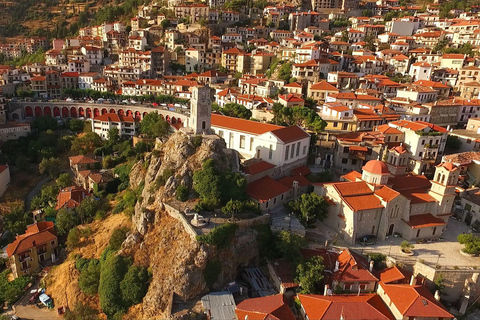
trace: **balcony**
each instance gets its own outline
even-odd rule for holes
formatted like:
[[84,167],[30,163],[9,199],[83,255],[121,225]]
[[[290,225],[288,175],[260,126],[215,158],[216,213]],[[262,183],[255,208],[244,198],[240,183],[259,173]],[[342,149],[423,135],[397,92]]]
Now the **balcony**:
[[437,144],[433,144],[431,145],[427,143],[428,144],[425,144],[424,148],[427,149],[431,149],[429,150],[434,149],[438,149],[439,147],[439,145]]

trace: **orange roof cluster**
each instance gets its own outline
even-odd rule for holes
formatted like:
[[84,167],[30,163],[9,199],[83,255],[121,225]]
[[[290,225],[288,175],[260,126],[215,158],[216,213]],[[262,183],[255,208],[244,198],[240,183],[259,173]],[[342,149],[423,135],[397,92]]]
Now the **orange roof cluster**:
[[348,249],[344,249],[338,257],[339,266],[338,271],[334,273],[334,279],[340,282],[377,282],[378,280],[369,270],[369,263],[364,257],[359,254]]
[[69,157],[70,162],[72,165],[81,164],[90,164],[97,163],[98,161],[89,157],[82,155],[77,155],[79,156],[75,156]]

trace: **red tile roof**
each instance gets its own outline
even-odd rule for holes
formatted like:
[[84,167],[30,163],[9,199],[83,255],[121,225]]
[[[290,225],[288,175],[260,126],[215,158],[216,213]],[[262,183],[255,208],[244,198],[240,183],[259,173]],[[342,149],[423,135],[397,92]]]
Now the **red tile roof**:
[[285,95],[279,95],[278,98],[283,100],[287,102],[303,102],[305,101],[301,98],[293,94],[287,94]]
[[67,188],[62,189],[57,196],[57,202],[55,210],[59,210],[62,208],[73,208],[78,207],[83,199],[88,196],[88,192],[82,187],[76,187],[72,186]]
[[98,161],[89,157],[82,155],[77,155],[79,156],[75,156],[69,157],[70,162],[72,165],[79,164],[88,164],[97,163]]
[[453,317],[433,296],[424,286],[420,285],[411,286],[409,285],[379,283],[380,286],[398,310],[404,317],[419,318],[442,318],[453,319]]
[[310,169],[306,166],[305,165],[298,167],[291,170],[291,173],[294,175],[299,175],[306,176],[311,173]]
[[135,122],[135,120],[133,117],[129,116],[124,116],[119,114],[113,113],[106,113],[98,116],[93,119],[94,120],[108,122]]
[[253,175],[257,174],[264,171],[268,170],[275,167],[276,166],[272,164],[265,161],[261,161],[254,163],[246,167],[244,167],[243,171],[248,174]]
[[285,260],[281,259],[277,259],[270,263],[270,264],[276,275],[280,280],[281,284],[285,289],[298,287],[299,285],[294,281],[295,270],[290,261]]
[[383,161],[377,160],[369,160],[362,169],[370,173],[377,174],[385,175],[390,173],[387,166]]
[[286,301],[283,294],[277,294],[277,295],[254,298],[244,300],[237,305],[235,311],[238,319],[244,319],[248,316],[248,320],[296,320]]
[[346,180],[350,182],[356,182],[357,180],[362,178],[362,174],[354,170],[342,176],[341,177]]
[[441,219],[436,217],[429,213],[425,213],[423,214],[410,216],[410,217],[409,221],[404,221],[413,229],[417,229],[430,227],[441,226],[447,224]]
[[400,195],[400,193],[386,186],[382,186],[381,188],[376,190],[374,193],[385,201],[388,202]]
[[296,181],[298,182],[300,187],[309,186],[311,185],[311,183],[308,179],[301,175],[296,175],[298,176],[287,176],[280,179],[277,181],[279,182],[286,186],[286,187],[291,188],[293,187],[293,182]]
[[211,125],[217,127],[248,133],[256,135],[260,135],[271,131],[284,128],[285,127],[269,124],[253,121],[231,117],[226,116],[212,113],[211,118]]
[[349,295],[342,294],[330,296],[312,295],[299,294],[298,297],[309,319],[321,320],[344,319],[380,320],[394,320],[395,318],[381,299],[377,294],[371,294]]
[[339,270],[334,273],[334,279],[340,282],[366,282],[379,281],[368,269],[369,265],[366,259],[362,256],[348,249],[344,249],[338,257],[339,265]]
[[57,238],[54,230],[54,226],[53,222],[47,221],[49,222],[41,222],[31,225],[27,226],[26,233],[21,235],[17,235],[16,240],[8,245],[6,250],[8,257],[10,257],[15,254],[23,252],[32,248],[46,243]]
[[247,185],[247,194],[251,197],[255,199],[260,202],[266,202],[289,191],[291,188],[287,187],[281,183],[275,180],[268,176],[252,182]]
[[386,284],[393,283],[409,283],[412,275],[412,273],[406,271],[397,267],[398,266],[393,266],[395,267],[388,268],[383,270],[379,272],[379,276],[378,277],[380,281]]
[[301,128],[300,127],[295,125],[296,126],[282,127],[282,128],[271,131],[271,133],[283,142],[287,143],[311,137],[310,136],[310,135]]

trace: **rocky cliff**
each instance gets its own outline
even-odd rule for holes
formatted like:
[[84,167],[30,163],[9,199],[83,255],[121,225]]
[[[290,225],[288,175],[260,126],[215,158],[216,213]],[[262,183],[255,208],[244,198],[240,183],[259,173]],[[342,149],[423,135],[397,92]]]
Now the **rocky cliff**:
[[232,167],[236,157],[226,149],[224,140],[216,136],[202,136],[202,138],[189,136],[182,132],[177,132],[171,136],[169,140],[155,148],[146,158],[133,166],[130,176],[130,186],[135,188],[144,183],[143,191],[136,205],[133,223],[135,231],[129,236],[124,244],[124,252],[133,255],[137,263],[149,267],[153,275],[149,290],[142,304],[131,309],[128,316],[142,318],[157,316],[168,317],[172,293],[176,293],[183,299],[188,300],[208,291],[203,273],[209,261],[219,261],[222,269],[213,288],[220,288],[228,282],[234,280],[240,266],[245,266],[257,260],[258,254],[255,231],[248,229],[238,229],[230,247],[222,250],[199,243],[186,232],[180,222],[165,213],[163,204],[174,196],[175,190],[182,183],[191,188],[194,172],[201,169],[203,163],[206,159],[213,158],[219,166]]

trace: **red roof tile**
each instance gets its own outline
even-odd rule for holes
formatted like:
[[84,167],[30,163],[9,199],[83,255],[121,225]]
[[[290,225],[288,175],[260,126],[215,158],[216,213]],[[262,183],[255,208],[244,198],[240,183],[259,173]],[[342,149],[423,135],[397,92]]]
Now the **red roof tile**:
[[425,213],[423,214],[410,216],[410,217],[409,221],[404,221],[413,229],[417,229],[429,227],[441,226],[447,224],[441,219],[436,217],[429,213]]
[[396,266],[389,268],[383,270],[379,272],[379,276],[378,276],[380,281],[386,284],[391,283],[409,283],[412,275],[411,273],[399,268]]
[[274,125],[253,121],[231,117],[226,116],[212,113],[211,118],[211,122],[212,126],[223,128],[259,135],[275,130],[284,128],[285,127]]
[[123,116],[119,114],[113,113],[106,113],[104,114],[96,117],[92,120],[95,120],[107,122],[135,122],[135,120],[133,117],[129,116]]
[[238,319],[244,319],[248,316],[248,320],[296,320],[286,301],[283,294],[277,294],[277,295],[254,298],[244,300],[237,305],[235,311],[237,315]]
[[401,314],[405,317],[418,318],[442,318],[453,319],[453,317],[433,296],[424,286],[420,285],[410,286],[411,285],[389,284],[380,283],[381,287]]
[[82,155],[77,155],[79,156],[75,156],[69,157],[70,162],[72,165],[79,164],[88,164],[97,163],[98,161],[89,157]]
[[388,202],[400,195],[400,193],[386,186],[384,186],[374,192],[374,193],[385,201]]
[[62,189],[57,196],[57,202],[55,210],[59,210],[62,208],[73,208],[78,207],[83,199],[88,196],[88,192],[82,187],[76,187],[72,186],[67,188]]
[[356,182],[357,180],[362,178],[362,174],[354,170],[342,176],[342,178],[350,182]]
[[312,295],[299,294],[298,297],[309,319],[321,320],[342,319],[382,320],[394,320],[395,318],[381,299],[377,294],[370,294],[348,295],[342,294],[330,296]]
[[246,167],[244,167],[243,171],[248,174],[253,175],[257,174],[264,171],[268,170],[275,167],[276,166],[272,164],[265,161],[261,161],[254,163]]
[[295,126],[284,127],[272,131],[270,132],[274,135],[284,143],[288,143],[310,137],[310,135],[301,128],[300,127],[295,125]]
[[338,257],[339,265],[339,270],[334,273],[334,279],[340,282],[366,282],[379,281],[368,269],[369,265],[366,259],[362,256],[348,249],[344,249]]
[[252,182],[247,185],[247,194],[251,197],[261,202],[266,202],[289,191],[291,188],[287,187],[281,183],[275,180],[268,176]]
[[311,185],[311,183],[308,179],[301,175],[296,175],[298,176],[287,176],[280,179],[277,181],[289,188],[292,188],[293,186],[294,181],[296,181],[298,182],[300,187],[309,186]]
[[46,243],[49,241],[57,239],[55,234],[53,222],[40,222],[35,224],[27,226],[26,233],[21,235],[17,235],[16,240],[8,245],[6,250],[8,257],[10,257],[15,254],[23,252],[32,248]]

